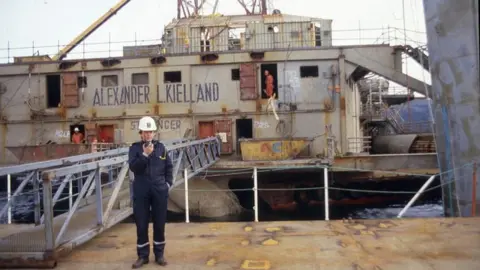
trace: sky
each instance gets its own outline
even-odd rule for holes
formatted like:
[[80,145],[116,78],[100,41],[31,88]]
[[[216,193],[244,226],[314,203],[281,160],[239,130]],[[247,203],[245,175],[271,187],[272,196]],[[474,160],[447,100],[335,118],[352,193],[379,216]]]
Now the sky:
[[[415,47],[426,45],[425,25],[422,0],[279,0],[268,0],[269,10],[278,9],[285,14],[309,16],[333,20],[333,45],[342,45],[382,43],[401,44],[407,43]],[[13,56],[28,55],[34,53],[54,55],[62,46],[67,44],[119,1],[118,0],[0,0],[0,63],[12,62]],[[138,45],[159,43],[165,25],[176,17],[176,0],[133,0],[86,39],[85,45],[81,44],[70,54],[68,58],[121,56],[122,46]],[[224,14],[243,14],[243,10],[236,0],[219,0],[218,12]],[[426,73],[412,60],[407,62],[408,74],[422,81]],[[208,0],[204,12],[209,13],[215,1]]]

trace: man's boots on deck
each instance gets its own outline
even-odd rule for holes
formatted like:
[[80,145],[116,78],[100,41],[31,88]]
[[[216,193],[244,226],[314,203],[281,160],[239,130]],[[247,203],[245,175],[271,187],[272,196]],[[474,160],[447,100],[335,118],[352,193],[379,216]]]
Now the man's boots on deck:
[[164,257],[160,257],[155,259],[156,263],[162,266],[166,266],[167,264],[166,259],[165,261]]
[[142,267],[144,264],[148,264],[149,260],[147,259],[141,258],[139,258],[133,263],[132,268],[135,269]]

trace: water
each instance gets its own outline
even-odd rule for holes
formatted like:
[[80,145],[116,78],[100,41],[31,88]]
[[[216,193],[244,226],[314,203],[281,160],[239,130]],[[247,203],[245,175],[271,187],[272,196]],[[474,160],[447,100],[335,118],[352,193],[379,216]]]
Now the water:
[[[395,218],[411,198],[414,195],[408,194],[394,197],[388,194],[383,197],[390,200],[388,203],[384,202],[366,205],[330,205],[329,211],[331,220],[352,218],[353,219],[376,219]],[[294,212],[278,211],[273,211],[264,203],[259,205],[259,221],[299,220],[324,220],[324,209],[323,205],[308,207],[301,207]],[[419,200],[405,213],[404,217],[443,217],[444,213],[441,198],[441,188],[436,189],[436,190],[422,194]],[[34,202],[33,193],[28,192],[14,199],[12,210],[12,220],[16,223],[34,223],[34,218],[33,208]],[[245,210],[241,213],[236,215],[217,218],[210,218],[190,216],[191,222],[208,222],[231,221],[246,222],[254,220],[254,214],[253,210]],[[244,209],[253,209],[253,194],[250,190],[249,192],[237,192],[237,195]],[[400,183],[399,190],[409,190],[416,191],[423,182],[412,181]],[[167,222],[185,222],[185,214],[169,212],[167,216]],[[68,210],[68,200],[64,200],[57,203],[54,210],[55,214],[59,214]],[[6,203],[7,192],[0,192],[0,210]],[[6,223],[7,216],[0,217],[0,223]],[[395,184],[390,181],[388,190],[394,189]],[[433,182],[432,186],[439,184],[439,180]],[[129,218],[124,222],[132,222],[133,218]],[[27,185],[26,190],[32,190]],[[63,195],[68,196],[65,192]]]
[[[329,212],[330,216],[330,220],[346,219],[350,218],[355,219],[384,219],[395,218],[405,206],[406,202],[402,204],[394,204],[362,206],[330,207]],[[324,209],[322,205],[321,207],[311,207],[308,209],[304,209],[293,212],[269,211],[259,211],[259,221],[276,221],[299,220],[324,220]],[[426,218],[439,217],[444,217],[442,202],[441,200],[427,201],[419,202],[413,206],[405,213],[403,217],[408,218],[415,217],[417,218],[422,217]],[[242,214],[217,218],[208,218],[204,217],[190,216],[190,222],[248,222],[254,220],[254,212],[245,210]],[[167,216],[167,221],[172,223],[185,221],[185,214],[169,212]],[[133,222],[132,218],[124,222]]]
[[[383,204],[356,206],[330,206],[330,220],[347,218],[358,219],[374,219],[395,218],[398,214],[405,206],[409,198],[388,204]],[[306,209],[301,209],[295,212],[270,211],[265,209],[260,209],[259,218],[262,221],[291,220],[324,220],[324,210],[323,206],[317,206]],[[443,217],[444,215],[441,198],[435,198],[430,198],[419,201],[406,212],[404,217]],[[33,223],[33,196],[23,196],[16,200],[13,209],[12,220],[17,223]],[[245,222],[254,220],[254,212],[250,210],[244,210],[241,214],[216,218],[210,218],[190,216],[191,222],[207,222],[232,221]],[[168,222],[185,222],[185,213],[180,213],[168,212]],[[62,212],[68,209],[68,202],[61,203],[55,212]],[[1,210],[7,201],[3,200],[0,203]],[[1,218],[1,223],[6,223],[6,215]],[[7,194],[0,193],[0,198],[4,198]],[[125,222],[133,222],[131,218]]]

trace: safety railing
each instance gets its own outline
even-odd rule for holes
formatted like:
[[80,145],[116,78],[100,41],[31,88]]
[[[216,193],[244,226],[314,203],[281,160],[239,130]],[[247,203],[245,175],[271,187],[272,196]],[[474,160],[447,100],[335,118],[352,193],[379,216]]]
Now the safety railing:
[[[376,189],[363,189],[353,183],[350,188],[335,183],[334,174],[329,173],[341,169],[335,166],[315,165],[308,165],[295,167],[257,167],[233,170],[229,171],[221,170],[209,173],[206,177],[210,178],[238,175],[251,176],[254,185],[250,188],[236,188],[222,189],[218,187],[211,189],[205,189],[203,185],[190,188],[188,181],[176,188],[176,192],[183,192],[185,215],[185,222],[189,222],[193,215],[202,216],[208,212],[214,212],[209,208],[220,207],[210,201],[203,206],[195,201],[202,197],[197,194],[217,194],[222,191],[227,192],[242,193],[249,197],[252,193],[253,201],[252,208],[246,211],[253,211],[253,221],[257,222],[261,221],[259,206],[262,202],[276,204],[292,209],[283,202],[288,202],[293,207],[297,206],[299,199],[310,206],[319,205],[324,206],[324,220],[330,220],[330,206],[336,202],[342,201],[338,197],[338,192],[349,192],[350,195],[360,199],[362,193],[367,197],[378,196],[395,197],[403,199],[412,196],[408,203],[399,210],[396,216],[400,218],[415,204],[422,194],[442,189],[444,193],[453,200],[460,199],[450,189],[451,184],[459,184],[458,180],[452,179],[449,175],[462,171],[469,175],[460,184],[473,187],[461,199],[466,202],[471,202],[471,208],[465,216],[474,216],[479,214],[477,195],[478,190],[477,181],[477,166],[473,163],[460,166],[455,169],[432,175],[374,170],[370,172],[398,174],[404,177],[420,177],[426,180],[418,191],[413,187],[408,188],[400,186],[387,190],[383,187]],[[323,172],[319,177],[319,181],[306,187],[302,184],[288,184],[281,187],[261,180],[260,173],[275,172],[280,172],[288,170],[303,170]],[[286,197],[292,197],[283,201],[277,200],[275,196],[267,196],[268,192],[280,193],[285,192]],[[294,196],[294,192],[306,193],[314,191],[315,198],[310,197]],[[433,180],[443,178],[438,185],[432,186]],[[331,190],[337,193],[335,197],[328,196]],[[445,208],[448,208],[448,199],[444,199]],[[455,201],[451,207],[456,208]],[[188,176],[188,171],[183,173]]]
[[383,103],[379,104],[362,104],[360,108],[361,115],[362,117],[370,119],[374,121],[384,121],[386,118],[386,111],[387,109]]
[[[12,223],[12,202],[16,199],[22,196],[26,196],[30,199],[33,199],[33,203],[35,208],[34,215],[34,224],[40,224],[40,200],[39,193],[42,192],[40,174],[45,170],[52,168],[84,163],[89,161],[109,158],[117,156],[124,155],[128,152],[128,148],[121,148],[112,150],[83,155],[78,155],[70,157],[18,165],[0,168],[0,177],[4,177],[7,182],[7,196],[0,198],[3,205],[0,211],[0,222],[6,215],[7,217],[6,223]],[[24,192],[24,190],[27,185],[32,185],[32,190]],[[13,186],[18,186],[14,189],[13,191]],[[14,185],[19,182],[21,184]]]
[[365,136],[361,137],[351,137],[347,138],[348,148],[348,152],[351,154],[366,154],[370,152],[371,148],[372,141],[372,137],[370,136]]
[[124,147],[128,147],[129,146],[125,143],[111,143],[97,142],[93,142],[91,143],[90,143],[89,147],[91,150],[91,152],[103,151],[115,149]]
[[[405,45],[405,40],[414,47],[426,46],[426,33],[390,27],[365,29],[332,29],[330,38],[315,38],[311,35],[299,35],[292,27],[290,31],[279,31],[275,33],[266,31],[262,33],[257,32],[249,35],[248,39],[240,43],[241,38],[234,33],[227,36],[220,35],[208,45],[202,45],[200,37],[191,36],[186,38],[171,38],[167,40],[147,38],[138,38],[136,34],[132,32],[132,40],[119,40],[109,36],[109,40],[99,41],[88,41],[81,43],[65,59],[80,59],[131,56],[151,56],[183,54],[198,54],[206,51],[215,52],[226,52],[249,51],[256,49],[304,49],[334,46],[345,46],[378,44]],[[43,59],[45,55],[54,55],[67,45],[59,41],[55,44],[39,44],[34,41],[28,44],[17,44],[12,40],[0,46],[0,63],[13,63],[15,57],[36,56]],[[231,30],[227,29],[226,33]]]
[[[97,234],[130,216],[132,212],[130,205],[130,184],[128,180],[128,148],[121,148],[114,150],[94,153],[36,164],[24,164],[23,168],[16,166],[0,169],[0,175],[27,174],[28,178],[22,181],[20,185],[3,208],[2,213],[11,213],[12,202],[19,196],[28,181],[33,181],[38,187],[31,191],[37,199],[34,205],[35,209],[35,222],[38,226],[25,230],[20,230],[2,239],[2,245],[0,249],[0,260],[4,260],[10,256],[21,256],[27,252],[35,258],[44,261],[55,261],[53,257],[49,260],[45,258],[46,254],[52,254],[60,247],[68,249],[73,246],[81,244],[92,238]],[[193,177],[218,161],[220,156],[220,141],[216,136],[201,140],[195,140],[181,139],[164,142],[173,164],[174,187],[182,183],[182,171],[188,171],[188,177]],[[53,212],[57,205],[68,200],[68,207],[60,213]],[[109,156],[100,160],[93,160],[101,156]],[[40,200],[43,206],[40,212]],[[68,185],[68,192],[64,191]]]
[[[125,156],[128,152],[128,148],[124,147],[111,150],[99,151],[93,153],[52,160],[32,163],[0,168],[0,177],[5,177],[7,189],[5,195],[0,197],[0,223],[12,224],[14,214],[12,206],[17,199],[22,197],[22,201],[28,200],[33,198],[34,214],[34,223],[38,225],[42,223],[44,217],[40,215],[40,198],[38,194],[42,192],[42,183],[40,175],[44,172],[52,168],[70,166],[76,164],[82,164],[88,162],[93,162],[120,156]],[[175,160],[183,162],[188,161],[189,167],[193,173],[197,173],[202,166],[209,165],[206,161],[210,162],[214,161],[220,150],[210,145],[204,149],[198,144],[190,139],[174,139],[161,141],[168,147],[173,147],[170,154]],[[70,208],[72,205],[72,198],[79,194],[72,194],[74,188],[81,188],[89,178],[83,174],[77,175],[70,176],[62,181],[57,181],[53,187],[57,189],[53,199],[53,207],[58,202],[68,199]],[[68,184],[68,197],[61,199],[64,189]],[[178,167],[181,163],[177,162],[175,168],[175,176],[182,168]],[[113,148],[121,144],[109,144],[105,143],[106,148]],[[110,169],[104,168],[105,172],[108,173],[110,180],[113,174]],[[210,139],[202,143],[216,144],[215,139]],[[32,190],[24,191],[25,187],[32,185]],[[93,185],[88,194],[90,196],[93,191]],[[187,147],[193,143],[192,147]]]

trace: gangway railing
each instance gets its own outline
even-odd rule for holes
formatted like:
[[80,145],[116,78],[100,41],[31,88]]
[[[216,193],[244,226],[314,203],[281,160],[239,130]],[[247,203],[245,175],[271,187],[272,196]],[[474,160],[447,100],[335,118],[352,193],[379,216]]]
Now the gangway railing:
[[[35,210],[39,215],[43,212],[43,217],[36,222],[37,226],[15,229],[10,233],[4,233],[0,240],[0,265],[8,264],[12,267],[27,266],[31,263],[56,263],[55,254],[70,250],[75,246],[85,242],[131,215],[132,211],[130,204],[130,190],[128,180],[128,148],[121,148],[113,150],[89,154],[63,159],[63,163],[57,160],[22,165],[23,171],[17,166],[7,167],[0,170],[1,175],[28,174],[30,181],[38,184],[38,188],[31,191],[36,197],[42,197],[43,211],[40,210],[40,204],[35,204]],[[221,142],[216,136],[201,140],[193,140],[183,139],[164,143],[173,162],[174,187],[185,182],[184,171],[188,172],[188,179],[205,170],[220,159]],[[54,205],[63,200],[69,200],[68,210],[64,209],[63,213],[54,213]],[[12,197],[18,196],[26,184],[21,184],[14,193]],[[66,185],[70,186],[68,196],[61,198]],[[110,157],[98,160],[91,159],[106,154]],[[13,197],[6,209],[16,205]],[[21,183],[28,183],[24,178]],[[72,192],[72,186],[76,191]],[[93,192],[89,193],[93,186]]]
[[[38,193],[41,182],[40,174],[42,170],[46,170],[52,168],[74,165],[92,161],[105,159],[128,154],[128,149],[127,144],[98,143],[98,147],[96,147],[95,152],[88,154],[77,155],[69,157],[31,163],[16,165],[0,168],[0,177],[6,177],[7,185],[7,193],[5,197],[0,197],[0,225],[3,218],[7,215],[6,223],[12,223],[12,201],[20,196],[26,186],[30,183],[33,187],[33,192],[28,192],[29,194]],[[40,198],[34,195],[35,215],[35,224],[40,224],[42,220],[40,216]],[[71,202],[72,181],[66,181],[61,183],[54,197],[53,206],[57,202],[65,185],[69,182],[70,198]],[[166,145],[174,145],[192,141],[192,139],[180,138],[161,141]],[[19,181],[15,180],[22,180],[12,194],[12,184]],[[83,179],[79,179],[78,183],[81,187]],[[90,196],[93,189],[89,189]]]
[[[0,202],[6,201],[0,211],[0,221],[7,213],[7,222],[9,225],[12,221],[12,201],[21,195],[25,187],[30,183],[33,187],[34,200],[35,210],[35,224],[40,224],[40,198],[37,196],[40,191],[39,185],[41,181],[40,174],[42,171],[51,168],[73,165],[82,163],[86,161],[109,158],[121,155],[128,153],[128,148],[119,148],[112,150],[104,151],[88,154],[78,155],[70,157],[46,161],[23,164],[0,168],[0,177],[7,176],[7,198],[0,198]],[[12,182],[18,179],[22,179],[18,186],[12,194]]]

